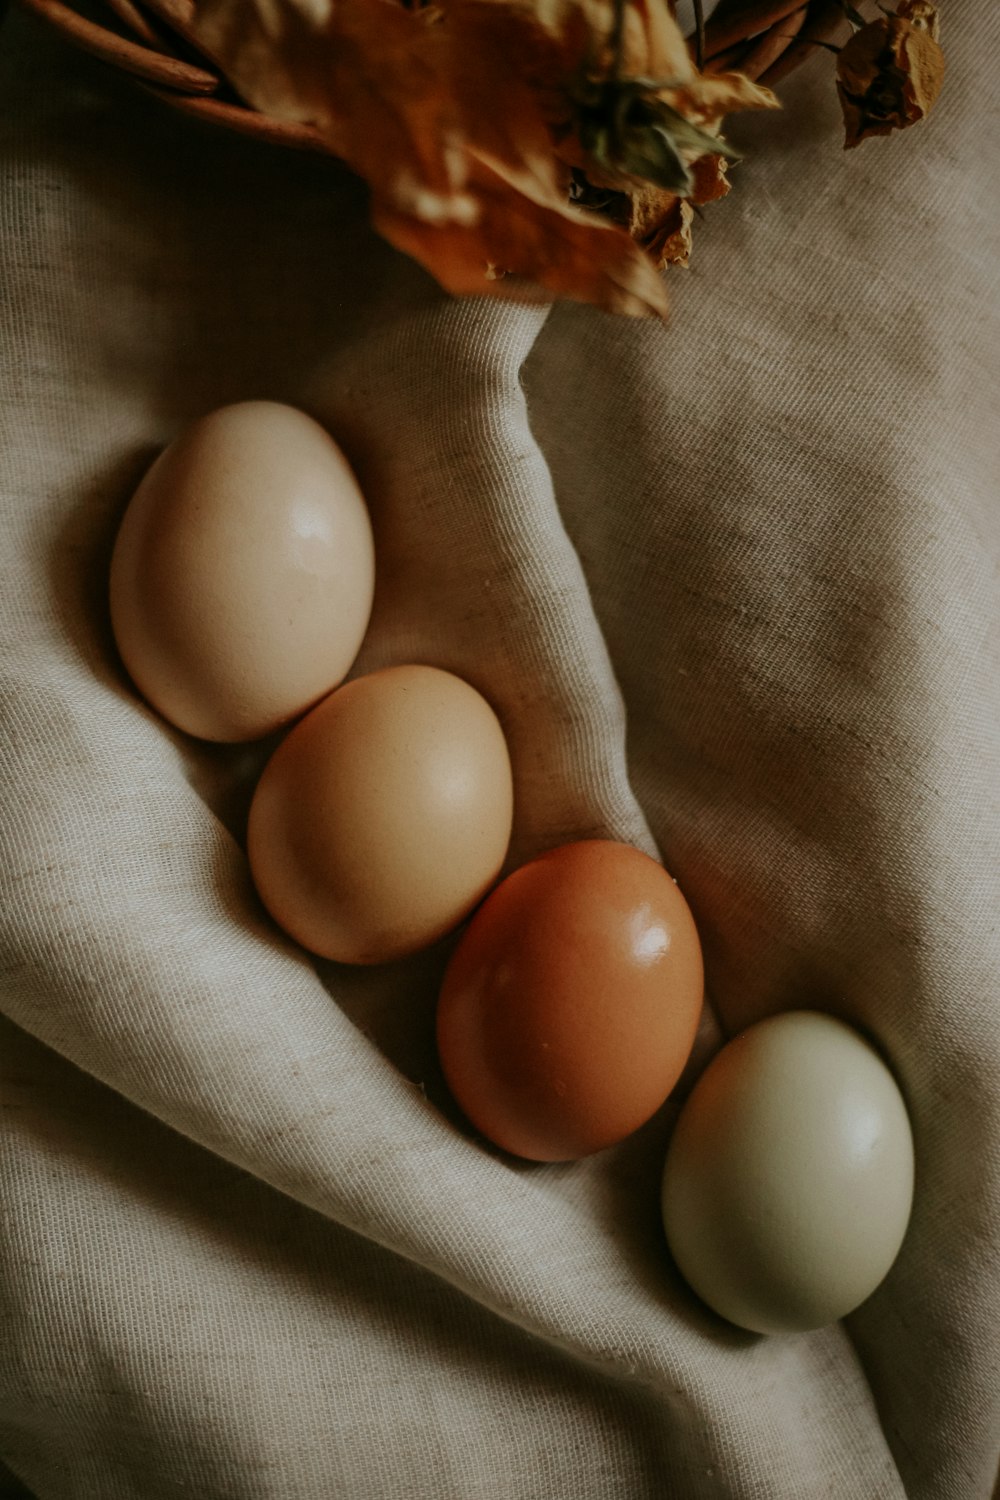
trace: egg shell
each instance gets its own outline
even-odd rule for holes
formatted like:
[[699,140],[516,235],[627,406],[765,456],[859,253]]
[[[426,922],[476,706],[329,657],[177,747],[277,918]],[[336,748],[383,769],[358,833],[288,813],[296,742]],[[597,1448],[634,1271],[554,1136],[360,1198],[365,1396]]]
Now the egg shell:
[[500,872],[510,837],[513,807],[512,771],[504,734],[493,709],[473,687],[448,672],[420,664],[381,669],[341,687],[296,725],[266,765],[251,806],[247,841],[251,867],[260,896],[278,923],[308,949],[324,957],[354,964],[381,963],[417,951],[449,932],[485,894]]
[[693,917],[675,882],[655,860],[626,844],[596,839],[560,846],[509,875],[477,912],[450,962],[439,998],[436,1039],[448,1086],[470,1121],[494,1143],[515,1154],[538,1161],[570,1160],[600,1150],[633,1132],[661,1106],[683,1070],[695,1038],[703,995],[702,955]]
[[879,1055],[859,1033],[830,1015],[800,1010],[761,1021],[732,1040],[714,1057],[684,1104],[671,1141],[663,1179],[663,1216],[670,1249],[683,1276],[704,1301],[732,1323],[762,1333],[801,1331],[825,1325],[848,1314],[873,1292],[891,1268],[905,1235],[913,1198],[914,1158],[910,1121],[897,1084]]
[[297,716],[344,679],[357,654],[371,612],[374,586],[374,548],[368,512],[347,461],[326,431],[304,413],[276,402],[252,401],[221,408],[191,425],[160,455],[139,486],[124,515],[113,554],[110,588],[112,626],[122,659],[139,692],[165,718],[185,732],[209,741],[238,742],[263,736]]

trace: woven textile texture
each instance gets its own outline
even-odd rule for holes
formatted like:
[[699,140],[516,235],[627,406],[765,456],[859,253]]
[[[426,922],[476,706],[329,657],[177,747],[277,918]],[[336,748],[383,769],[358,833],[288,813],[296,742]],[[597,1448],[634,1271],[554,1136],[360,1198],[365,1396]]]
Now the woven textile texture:
[[[585,310],[452,302],[366,229],[364,193],[336,164],[267,149],[181,119],[12,12],[0,31],[0,1018],[3,1225],[0,1276],[0,1492],[54,1500],[988,1500],[1000,1436],[1000,999],[998,853],[998,142],[990,132],[1000,15],[986,0],[946,6],[947,87],[930,123],[843,154],[828,55],[819,53],[784,89],[785,112],[740,125],[737,188],[698,225],[695,268],[675,275],[672,326],[637,325]],[[870,1032],[891,1059],[913,1116],[919,1173],[912,1229],[890,1278],[846,1324],[796,1338],[743,1335],[700,1308],[672,1272],[659,1225],[657,1188],[673,1106],[621,1146],[580,1163],[537,1168],[486,1150],[461,1129],[433,1059],[433,1002],[444,951],[364,973],[312,962],[278,936],[253,898],[241,840],[261,751],[203,747],[166,728],[135,699],[115,659],[107,620],[106,569],[117,517],[152,455],[197,414],[249,396],[291,401],[326,421],[354,461],[374,514],[378,560],[377,609],[357,670],[414,659],[453,669],[488,695],[509,733],[517,785],[512,865],[557,842],[602,833],[658,850],[690,901],[705,941],[709,1007],[698,1053],[765,1013],[804,1006],[831,1010]]]

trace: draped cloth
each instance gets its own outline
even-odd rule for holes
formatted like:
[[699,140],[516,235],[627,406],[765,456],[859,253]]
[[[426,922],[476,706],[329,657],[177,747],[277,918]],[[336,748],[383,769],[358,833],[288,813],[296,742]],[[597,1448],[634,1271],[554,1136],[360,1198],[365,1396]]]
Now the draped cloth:
[[[998,835],[998,153],[988,128],[1000,19],[986,0],[945,7],[946,89],[928,124],[842,153],[829,55],[820,53],[783,88],[784,112],[740,123],[735,191],[697,223],[693,269],[671,275],[672,324],[638,324],[581,308],[452,301],[369,231],[363,191],[336,163],[261,146],[178,116],[12,11],[0,31],[0,1183],[0,1447],[9,1493],[53,1500],[790,1500],[987,1500],[1000,1437]],[[722,1038],[772,1011],[808,1007],[838,1014],[876,1040],[897,1075],[914,1123],[918,1180],[910,1232],[889,1278],[845,1323],[796,1337],[758,1337],[729,1327],[689,1294],[670,1263],[659,1218],[658,1184],[675,1102],[624,1144],[577,1163],[536,1167],[485,1148],[450,1106],[433,1050],[433,1004],[447,948],[363,972],[315,962],[276,932],[253,895],[243,848],[246,807],[265,750],[203,746],[170,730],[136,699],[115,656],[107,617],[107,562],[117,520],[150,458],[195,416],[247,397],[288,401],[323,420],[351,456],[372,511],[377,551],[376,611],[355,672],[398,661],[430,661],[472,681],[499,712],[511,746],[517,800],[510,867],[559,842],[599,834],[658,852],[688,898],[704,940],[708,1002],[694,1073]]]

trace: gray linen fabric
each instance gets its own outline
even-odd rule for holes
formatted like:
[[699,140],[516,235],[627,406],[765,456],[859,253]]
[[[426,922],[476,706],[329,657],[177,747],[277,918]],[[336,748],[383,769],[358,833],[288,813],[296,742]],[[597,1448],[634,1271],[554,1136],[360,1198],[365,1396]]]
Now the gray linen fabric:
[[[0,34],[0,849],[3,1081],[0,1456],[40,1500],[709,1500],[985,1500],[995,1480],[999,1434],[998,671],[997,149],[988,132],[1000,17],[981,0],[946,9],[949,85],[931,125],[842,155],[828,65],[814,62],[785,91],[788,112],[740,127],[749,155],[732,198],[710,210],[666,331],[562,305],[552,312],[449,300],[366,230],[363,193],[336,165],[260,148],[178,118],[12,14]],[[794,1339],[745,1336],[701,1309],[672,1272],[659,1225],[656,1189],[673,1107],[620,1147],[578,1164],[535,1168],[489,1152],[460,1129],[432,1055],[432,1003],[446,948],[379,972],[312,964],[273,930],[253,897],[240,841],[260,751],[201,747],[168,730],[131,695],[109,640],[104,579],[116,519],[150,457],[193,416],[248,396],[288,400],[324,419],[352,455],[372,507],[378,550],[377,610],[357,671],[390,661],[426,660],[462,673],[496,704],[512,744],[518,799],[512,865],[551,843],[600,832],[658,849],[690,900],[704,936],[710,1004],[700,1048],[774,1009],[818,1005],[867,1028],[891,1057],[914,1118],[919,1175],[912,1231],[886,1284],[846,1324]]]

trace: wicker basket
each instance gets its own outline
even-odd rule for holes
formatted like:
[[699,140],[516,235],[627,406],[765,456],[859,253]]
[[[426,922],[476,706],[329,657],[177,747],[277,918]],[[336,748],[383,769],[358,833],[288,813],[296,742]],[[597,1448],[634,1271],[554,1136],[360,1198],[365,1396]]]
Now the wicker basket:
[[[55,29],[65,40],[139,80],[144,87],[175,108],[267,142],[326,153],[328,146],[312,128],[274,120],[245,105],[213,63],[202,55],[192,37],[193,0],[103,0],[109,13],[106,22],[93,21],[64,0],[14,0]],[[735,68],[768,85],[773,85],[813,53],[812,43],[828,36],[844,18],[839,0],[721,0],[704,30],[704,59],[709,72]]]

